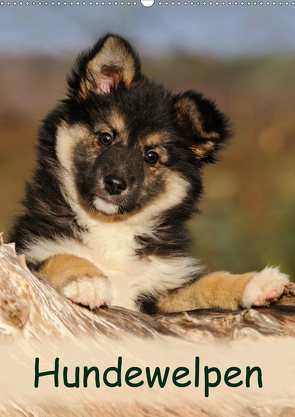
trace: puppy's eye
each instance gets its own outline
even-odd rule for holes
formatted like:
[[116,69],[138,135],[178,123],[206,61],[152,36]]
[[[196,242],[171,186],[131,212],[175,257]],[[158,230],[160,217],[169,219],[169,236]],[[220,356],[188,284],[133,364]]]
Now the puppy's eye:
[[111,144],[113,140],[113,138],[111,134],[107,133],[101,133],[99,136],[99,141],[102,145],[107,146],[111,145]]
[[146,163],[147,161],[147,163],[152,165],[156,163],[159,159],[159,157],[158,153],[157,153],[153,151],[149,151],[145,156],[144,159]]

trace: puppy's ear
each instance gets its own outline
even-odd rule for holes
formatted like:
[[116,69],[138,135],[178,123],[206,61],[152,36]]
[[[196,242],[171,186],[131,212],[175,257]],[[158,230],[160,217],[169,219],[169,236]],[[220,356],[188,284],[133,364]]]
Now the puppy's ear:
[[89,50],[85,51],[78,57],[74,68],[71,75],[68,79],[68,83],[70,91],[70,96],[82,99],[85,99],[90,93],[103,94],[110,94],[111,90],[115,88],[122,82],[128,88],[132,83],[137,81],[141,75],[140,61],[137,54],[130,44],[122,38],[116,35],[109,34],[102,38]]
[[198,159],[205,163],[215,162],[217,154],[222,147],[227,141],[231,135],[229,122],[225,115],[220,112],[213,101],[206,99],[199,93],[191,91],[175,96],[173,104],[175,115],[176,125],[187,142],[189,147]]

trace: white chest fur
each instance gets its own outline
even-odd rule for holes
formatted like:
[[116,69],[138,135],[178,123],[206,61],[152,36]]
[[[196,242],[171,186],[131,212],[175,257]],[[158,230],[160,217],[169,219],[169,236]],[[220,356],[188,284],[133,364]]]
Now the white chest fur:
[[187,278],[198,269],[194,260],[187,258],[161,258],[154,256],[139,258],[135,253],[137,244],[134,238],[134,229],[124,223],[105,223],[92,225],[91,230],[83,235],[83,244],[71,239],[58,239],[54,241],[39,240],[26,251],[27,259],[42,261],[51,256],[66,253],[85,258],[92,262],[108,277],[112,284],[114,292],[114,300],[111,304],[137,310],[135,301],[140,294],[154,294],[181,286]]

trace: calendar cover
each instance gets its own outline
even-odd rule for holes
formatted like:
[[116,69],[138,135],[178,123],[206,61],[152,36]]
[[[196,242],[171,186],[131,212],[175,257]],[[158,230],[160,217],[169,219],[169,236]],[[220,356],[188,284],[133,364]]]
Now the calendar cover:
[[294,339],[295,331],[295,259],[293,252],[295,229],[295,77],[295,1],[251,1],[79,0],[1,0],[0,5],[0,233],[0,370],[0,416],[192,416],[295,417]]

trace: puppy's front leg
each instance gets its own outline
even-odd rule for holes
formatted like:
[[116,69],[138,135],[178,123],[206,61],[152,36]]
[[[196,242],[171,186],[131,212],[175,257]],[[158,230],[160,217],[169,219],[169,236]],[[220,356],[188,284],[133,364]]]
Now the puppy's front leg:
[[252,306],[259,306],[266,305],[273,300],[281,295],[289,281],[287,275],[280,273],[279,268],[272,268],[268,267],[260,272],[251,272],[240,275],[234,275],[224,271],[218,271],[204,276],[185,287],[176,290],[167,295],[162,295],[159,300],[157,306],[161,312],[178,312],[188,310],[203,308],[215,308],[230,309],[249,308]]
[[92,309],[99,307],[104,304],[109,304],[113,298],[113,291],[111,283],[95,265],[86,259],[71,255],[65,254],[61,254],[52,257],[47,260],[37,272],[37,274],[45,275],[48,281],[61,293],[74,302],[89,306]]

